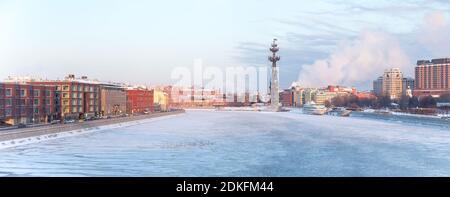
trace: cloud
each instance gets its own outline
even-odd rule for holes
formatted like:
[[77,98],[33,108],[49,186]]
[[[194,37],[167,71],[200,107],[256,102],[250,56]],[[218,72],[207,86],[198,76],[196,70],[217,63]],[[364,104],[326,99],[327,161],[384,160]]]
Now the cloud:
[[370,87],[370,83],[378,76],[382,74],[385,69],[395,67],[402,69],[406,69],[411,65],[407,56],[400,46],[399,42],[393,37],[385,32],[375,31],[363,31],[358,38],[352,41],[346,41],[341,43],[335,51],[335,52],[325,59],[317,60],[311,65],[303,65],[298,80],[302,86],[309,87],[321,87],[332,84]]
[[419,42],[435,57],[448,57],[450,54],[450,41],[449,37],[450,33],[450,26],[443,12],[435,11],[425,16],[423,25],[419,28],[418,38]]

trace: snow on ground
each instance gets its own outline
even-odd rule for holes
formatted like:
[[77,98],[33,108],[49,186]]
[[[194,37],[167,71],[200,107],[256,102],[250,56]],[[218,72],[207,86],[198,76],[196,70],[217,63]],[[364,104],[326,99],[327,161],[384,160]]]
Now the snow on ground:
[[188,110],[185,115],[168,118],[128,127],[101,131],[79,136],[65,138],[0,150],[0,175],[11,176],[450,176],[450,132],[448,127],[435,127],[372,119],[306,115],[294,112],[276,113],[272,112]]

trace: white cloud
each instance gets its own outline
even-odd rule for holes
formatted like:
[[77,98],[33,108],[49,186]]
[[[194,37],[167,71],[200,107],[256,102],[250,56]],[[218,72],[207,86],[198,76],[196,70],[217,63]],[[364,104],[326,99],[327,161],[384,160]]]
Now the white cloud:
[[450,57],[450,37],[449,39],[450,31],[450,26],[443,12],[436,11],[429,14],[425,16],[423,25],[419,28],[418,38],[419,42],[436,58],[443,57]]
[[313,87],[320,87],[332,84],[347,85],[362,85],[366,87],[370,87],[370,83],[378,76],[382,74],[385,69],[395,67],[405,70],[411,65],[407,56],[400,46],[399,42],[393,37],[387,33],[376,31],[363,31],[356,40],[343,42],[328,58],[315,61],[312,65],[303,65],[298,81],[304,86]]

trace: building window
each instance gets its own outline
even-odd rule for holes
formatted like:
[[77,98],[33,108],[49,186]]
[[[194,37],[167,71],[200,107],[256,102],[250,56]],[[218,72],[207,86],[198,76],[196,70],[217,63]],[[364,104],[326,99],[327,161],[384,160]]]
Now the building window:
[[20,91],[20,95],[21,97],[25,97],[26,95],[26,90],[22,89]]
[[78,105],[77,100],[75,99],[72,100],[72,105]]
[[6,89],[6,96],[12,96],[12,90],[13,89],[10,88]]
[[92,106],[90,106],[90,112],[94,112],[94,107]]
[[34,108],[34,112],[35,114],[39,114],[39,109],[38,108]]
[[77,90],[77,86],[73,85],[72,87],[72,91],[76,91]]
[[51,94],[50,90],[47,90],[45,91],[46,97],[50,97],[51,95]]
[[94,105],[94,100],[90,100],[89,104],[92,105]]
[[34,99],[34,105],[39,105],[39,99]]
[[75,112],[73,113],[77,112],[77,107],[73,107],[72,112]]
[[63,91],[68,91],[69,90],[69,86],[65,85],[64,87],[63,85]]
[[82,107],[79,107],[79,112],[83,112],[83,111]]
[[12,99],[6,99],[5,102],[5,106],[12,106]]
[[34,97],[39,97],[40,91],[38,90],[34,90],[34,95],[33,93]]
[[11,116],[12,114],[12,109],[5,109],[5,116]]
[[94,90],[94,89],[91,85],[90,87],[90,91],[93,92]]
[[84,91],[87,91],[85,92],[89,91],[89,86],[85,86]]
[[68,98],[68,96],[69,98],[68,93],[63,93],[63,98]]
[[63,100],[63,105],[68,105],[69,104],[69,100]]
[[24,106],[26,103],[25,99],[19,99],[19,105],[20,105]]
[[82,98],[82,93],[79,93],[78,96],[78,98]]
[[50,105],[51,104],[50,99],[46,99],[45,101],[46,105]]
[[78,91],[82,91],[82,89],[83,89],[81,85],[78,85]]
[[73,93],[72,96],[72,98],[77,98],[77,93]]
[[92,92],[90,95],[91,100],[92,99],[94,98],[94,94]]

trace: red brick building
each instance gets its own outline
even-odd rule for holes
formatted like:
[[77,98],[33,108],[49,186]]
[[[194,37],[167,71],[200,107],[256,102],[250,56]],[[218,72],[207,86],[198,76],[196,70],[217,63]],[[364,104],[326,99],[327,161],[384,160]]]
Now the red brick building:
[[0,123],[11,125],[16,125],[20,123],[26,124],[37,123],[46,123],[58,118],[57,98],[56,87],[45,85],[36,85],[17,83],[0,83]]
[[282,106],[289,107],[293,106],[294,100],[294,94],[293,90],[289,89],[288,89],[284,90],[284,91],[280,93],[280,101],[282,105]]
[[26,82],[32,84],[46,85],[55,87],[58,95],[59,99],[58,107],[60,108],[60,113],[61,119],[81,119],[100,115],[101,108],[100,103],[101,103],[100,92],[100,86],[98,82],[91,81],[87,80],[87,77],[83,77],[80,79],[76,79],[74,75],[70,75],[63,80],[36,80]]
[[127,98],[127,113],[130,114],[136,114],[150,112],[154,112],[154,104],[153,100],[154,92],[153,90],[144,89],[140,89],[136,88],[137,89],[128,89],[126,90]]

